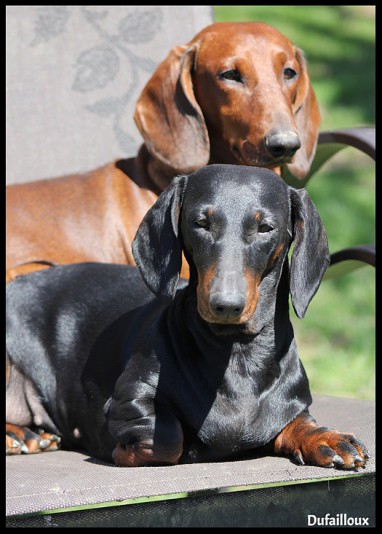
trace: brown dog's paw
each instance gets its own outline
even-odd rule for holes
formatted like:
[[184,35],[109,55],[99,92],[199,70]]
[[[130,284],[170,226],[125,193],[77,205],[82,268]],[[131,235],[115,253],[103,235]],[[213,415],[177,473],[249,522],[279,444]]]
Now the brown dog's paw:
[[308,464],[323,467],[332,467],[344,469],[356,469],[364,467],[370,456],[368,451],[364,444],[356,438],[353,434],[340,432],[323,427],[318,426],[311,416],[304,414],[299,416],[285,427],[283,431],[278,435],[275,441],[275,453],[291,456],[299,465]]
[[28,428],[10,424],[6,424],[6,455],[31,454],[47,451],[59,450],[61,438],[55,434],[47,433],[42,430],[37,430],[38,433],[34,432]]

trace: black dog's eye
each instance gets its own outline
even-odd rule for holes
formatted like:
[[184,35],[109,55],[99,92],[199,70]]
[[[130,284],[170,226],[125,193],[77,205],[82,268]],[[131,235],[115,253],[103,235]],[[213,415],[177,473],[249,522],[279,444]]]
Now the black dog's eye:
[[272,231],[273,229],[274,228],[267,224],[261,224],[258,228],[258,233],[266,233]]
[[205,228],[207,229],[209,227],[209,223],[208,219],[204,217],[200,217],[194,221],[196,226],[200,227]]
[[239,71],[236,69],[232,69],[221,73],[220,76],[220,77],[225,79],[228,80],[239,82],[241,82],[243,81]]
[[288,67],[284,69],[283,74],[285,80],[290,80],[296,77],[297,76],[297,72],[293,69]]
[[271,226],[265,223],[258,225],[256,223],[250,225],[245,232],[248,237],[252,237],[257,235],[258,234],[263,234],[271,232],[274,228]]

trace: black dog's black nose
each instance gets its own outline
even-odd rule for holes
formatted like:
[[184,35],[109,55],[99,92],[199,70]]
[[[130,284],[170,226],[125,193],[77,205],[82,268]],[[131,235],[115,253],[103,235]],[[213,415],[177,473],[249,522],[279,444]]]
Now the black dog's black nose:
[[225,322],[234,320],[240,317],[245,307],[246,302],[244,296],[240,294],[228,293],[217,293],[212,293],[210,300],[210,304],[213,311],[217,319],[221,320]]
[[287,158],[291,158],[295,153],[301,146],[301,142],[299,137],[297,133],[293,131],[288,132],[282,132],[266,135],[264,139],[265,145],[268,151],[273,158],[278,159]]

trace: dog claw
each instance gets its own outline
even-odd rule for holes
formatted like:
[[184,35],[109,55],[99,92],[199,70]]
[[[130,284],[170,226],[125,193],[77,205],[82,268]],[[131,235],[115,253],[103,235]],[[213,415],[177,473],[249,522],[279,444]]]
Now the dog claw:
[[11,443],[8,444],[8,448],[6,448],[6,455],[12,455],[21,454],[21,444],[18,440],[14,439],[13,439]]
[[343,466],[345,462],[344,461],[340,456],[336,454],[332,459],[332,465],[334,464],[338,465]]
[[26,444],[24,443],[22,443],[21,448],[21,453],[28,454],[29,452],[29,450]]
[[39,447],[40,449],[44,449],[48,447],[50,445],[51,441],[47,439],[41,439],[39,442]]
[[54,434],[48,433],[43,429],[39,428],[37,431],[38,435],[41,436],[46,436],[50,443],[53,442],[57,442],[58,444],[61,442],[61,438],[58,435]]
[[305,463],[302,456],[301,452],[298,450],[296,450],[293,455],[296,462],[300,465],[305,465]]

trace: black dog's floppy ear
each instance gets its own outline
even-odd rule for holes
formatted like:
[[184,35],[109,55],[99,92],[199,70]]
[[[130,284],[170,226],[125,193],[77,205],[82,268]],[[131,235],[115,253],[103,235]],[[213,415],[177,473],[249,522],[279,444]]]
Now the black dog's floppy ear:
[[132,252],[137,265],[146,284],[156,296],[172,299],[175,294],[182,262],[182,250],[178,234],[178,227],[182,193],[186,182],[186,176],[175,177],[172,182],[160,195],[155,203],[145,215],[139,227],[132,244]]
[[294,236],[294,246],[291,259],[290,280],[290,288],[293,307],[298,317],[303,318],[311,300],[316,293],[330,261],[327,237],[322,221],[313,203],[304,189],[297,190],[290,187],[291,195],[292,221]]

